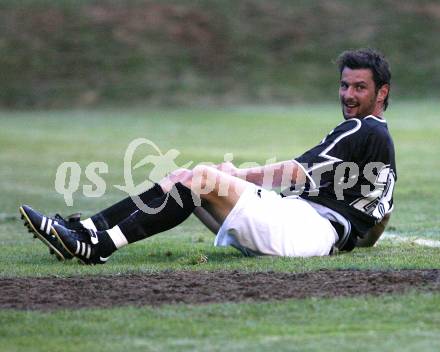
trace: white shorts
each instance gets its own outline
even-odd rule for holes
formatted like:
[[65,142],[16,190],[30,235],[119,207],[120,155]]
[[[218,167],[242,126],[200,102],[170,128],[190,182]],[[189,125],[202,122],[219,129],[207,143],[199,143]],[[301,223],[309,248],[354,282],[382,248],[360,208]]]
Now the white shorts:
[[297,257],[321,256],[328,255],[338,236],[334,228],[328,220],[320,215],[308,202],[296,197],[283,198],[275,192],[265,190],[250,183],[223,223],[216,236],[214,246],[232,246],[240,250],[247,255],[267,255]]

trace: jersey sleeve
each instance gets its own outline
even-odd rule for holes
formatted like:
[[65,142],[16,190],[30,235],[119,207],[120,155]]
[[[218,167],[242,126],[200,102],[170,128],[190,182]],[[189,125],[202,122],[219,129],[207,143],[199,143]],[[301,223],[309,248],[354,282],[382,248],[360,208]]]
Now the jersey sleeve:
[[293,194],[309,201],[323,205],[337,212],[346,218],[352,224],[352,234],[361,237],[387,214],[393,210],[393,191],[397,176],[393,142],[385,120],[370,115],[362,119],[352,119],[342,122],[317,145],[298,157],[294,159],[306,173],[307,177],[304,185],[295,184],[289,191]]
[[379,162],[380,167],[374,170],[374,175],[372,172],[373,179],[370,179],[372,190],[370,193],[363,195],[352,201],[350,205],[355,208],[374,217],[378,221],[382,219],[385,215],[392,212],[394,208],[393,195],[395,184],[397,180],[397,175],[394,146],[392,141],[384,130],[379,131],[375,128],[374,132],[370,133],[366,141],[366,146],[364,152],[364,160],[365,169],[368,169],[368,165],[373,165]]
[[[340,163],[346,161],[351,161],[356,159],[356,155],[360,148],[358,144],[363,139],[358,136],[361,126],[361,122],[355,119],[345,121],[339,125],[333,130],[317,145],[298,157],[294,159],[306,173],[311,188],[320,187],[316,183],[316,176],[319,175],[320,182],[326,182],[325,178],[326,174],[325,172],[335,168]],[[330,173],[328,176],[331,177]]]

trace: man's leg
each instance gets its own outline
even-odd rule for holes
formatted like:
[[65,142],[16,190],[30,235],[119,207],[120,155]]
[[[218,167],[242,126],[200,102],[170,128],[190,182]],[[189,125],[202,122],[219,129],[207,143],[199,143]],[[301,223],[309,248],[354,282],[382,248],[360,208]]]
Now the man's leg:
[[[130,196],[126,198],[86,219],[81,221],[82,225],[87,228],[96,231],[108,230],[129,216],[138,209],[138,207]],[[164,195],[164,193],[161,186],[156,183],[153,187],[138,195],[139,199],[144,203],[147,204],[155,199]]]
[[217,168],[205,165],[198,165],[192,171],[184,170],[178,170],[160,182],[160,184],[164,192],[169,192],[175,183],[179,182],[192,190],[202,201],[199,205],[206,211],[199,214],[205,214],[205,212],[212,218],[210,221],[214,221],[221,225],[225,219],[237,202],[241,195],[250,183],[243,180],[223,172]]
[[[135,242],[175,227],[185,220],[198,206],[203,206],[205,219],[209,218],[212,223],[221,224],[235,205],[241,194],[247,186],[247,182],[229,175],[209,166],[198,166],[192,170],[179,170],[159,183],[165,194],[155,199],[147,204],[147,209],[139,209],[114,227],[106,231],[110,236],[116,249],[126,244]],[[154,210],[163,207],[159,212]]]
[[[69,229],[74,230],[90,229],[94,231],[103,230],[107,230],[123,220],[139,208],[133,201],[131,197],[127,197],[119,202],[86,219],[80,221],[79,218],[72,221],[64,218],[57,214],[53,217],[47,216],[37,211],[26,205],[21,206],[19,210],[25,225],[34,236],[42,241],[45,245],[49,247],[51,254],[55,254],[59,260],[71,259],[72,255],[63,247],[55,237],[50,234],[52,224],[57,223]],[[138,195],[140,201],[147,203],[156,198],[165,195],[159,184],[154,184],[154,186],[146,191]]]
[[[139,209],[130,196],[111,206],[95,214],[89,218],[81,221],[81,222],[86,228],[93,229],[96,231],[106,230],[111,228]],[[217,233],[221,225],[205,208],[203,206],[194,208],[194,215],[209,229],[214,233]],[[156,198],[164,195],[165,194],[161,186],[157,183],[152,187],[138,196],[143,203],[147,204]],[[170,178],[166,178],[161,182],[165,187],[169,187]],[[184,170],[180,170],[177,172],[185,172]]]
[[[139,209],[117,225],[106,231],[97,231],[96,237],[92,236],[91,245],[82,241],[80,237],[65,231],[60,226],[54,226],[54,233],[70,252],[85,262],[99,258],[105,259],[115,250],[129,243],[135,242],[172,228],[184,221],[194,210],[196,205],[203,204],[204,208],[217,223],[222,223],[232,209],[247,186],[247,182],[224,173],[214,168],[206,166],[198,166],[191,171],[187,170],[178,170],[162,181],[160,185],[164,192],[164,196],[156,198],[148,204],[148,210],[162,208],[157,212],[145,211]],[[176,190],[179,197],[174,197]]]
[[193,213],[209,230],[216,235],[221,226],[211,215],[202,205],[201,207],[196,207],[193,212]]

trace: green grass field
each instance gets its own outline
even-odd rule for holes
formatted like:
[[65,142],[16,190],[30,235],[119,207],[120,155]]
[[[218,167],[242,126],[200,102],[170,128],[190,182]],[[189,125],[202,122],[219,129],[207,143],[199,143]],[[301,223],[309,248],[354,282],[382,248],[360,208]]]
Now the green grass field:
[[[0,112],[0,276],[93,275],[134,272],[145,272],[168,269],[211,270],[227,269],[297,271],[317,270],[321,268],[397,269],[402,268],[440,268],[440,248],[416,245],[411,239],[419,238],[440,241],[440,204],[439,177],[440,123],[437,104],[433,101],[409,102],[393,102],[386,116],[396,144],[398,177],[395,195],[396,207],[388,231],[410,240],[404,243],[385,239],[372,249],[358,249],[351,253],[334,257],[303,259],[269,258],[244,258],[236,250],[212,247],[213,236],[192,218],[181,226],[166,233],[122,249],[105,266],[87,267],[73,262],[59,263],[49,255],[46,247],[31,238],[18,218],[18,205],[25,203],[48,213],[60,212],[65,215],[79,210],[86,216],[120,199],[125,194],[113,186],[123,184],[123,156],[128,145],[134,138],[143,137],[152,140],[164,153],[173,148],[181,152],[176,161],[180,166],[188,162],[221,162],[225,153],[233,153],[235,164],[253,161],[261,164],[270,159],[282,160],[294,157],[315,144],[341,120],[339,106],[330,104],[283,107],[246,107],[226,109],[150,110],[138,107],[122,110],[92,110],[37,112]],[[239,304],[222,304],[198,306],[167,306],[159,308],[64,311],[49,313],[0,310],[0,351],[63,351],[87,349],[111,351],[127,350],[152,351],[212,350],[341,351],[438,351],[440,347],[440,293],[415,293],[379,298],[368,297]],[[66,207],[62,195],[55,191],[54,184],[57,167],[64,161],[77,161],[82,169],[79,190],[73,195],[74,207]],[[109,165],[109,173],[102,175],[108,186],[105,195],[99,198],[87,198],[82,193],[82,186],[90,183],[83,172],[91,161],[103,161]],[[149,170],[144,168],[135,172],[135,180],[140,183]],[[152,151],[145,148],[137,151],[136,162]],[[207,255],[208,263],[197,264],[197,256]]]

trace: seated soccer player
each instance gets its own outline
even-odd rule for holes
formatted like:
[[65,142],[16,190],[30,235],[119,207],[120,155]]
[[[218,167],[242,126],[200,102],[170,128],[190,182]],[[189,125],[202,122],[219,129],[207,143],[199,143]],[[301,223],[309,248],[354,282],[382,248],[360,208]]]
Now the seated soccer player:
[[[233,246],[247,255],[299,256],[303,257],[329,255],[335,250],[350,251],[356,246],[372,246],[383,232],[393,209],[393,189],[397,177],[393,142],[382,113],[387,109],[391,75],[387,61],[381,54],[369,49],[344,52],[339,59],[340,84],[339,93],[344,119],[317,145],[294,159],[254,168],[239,169],[228,163],[217,166],[198,165],[192,170],[182,169],[176,170],[153,187],[136,197],[129,197],[85,220],[69,221],[59,216],[48,217],[25,205],[19,208],[26,226],[61,259],[76,257],[88,264],[105,263],[114,251],[126,245],[165,231],[179,225],[193,213],[210,229],[216,233],[215,246]],[[287,179],[289,185],[281,194],[262,188],[263,184],[269,188],[281,187]]]

